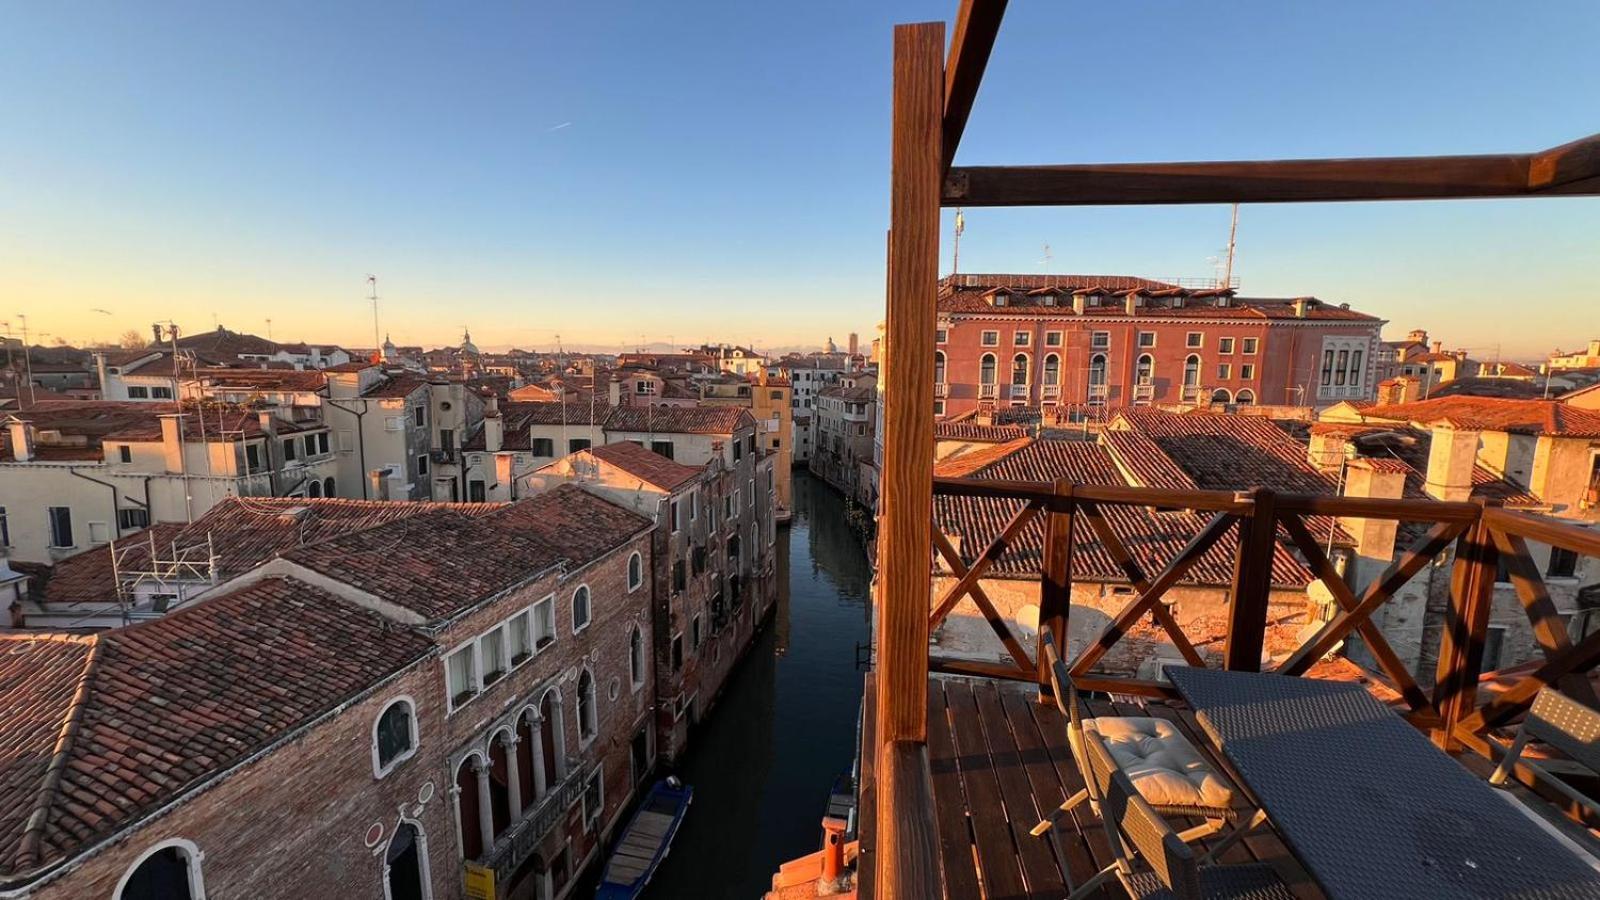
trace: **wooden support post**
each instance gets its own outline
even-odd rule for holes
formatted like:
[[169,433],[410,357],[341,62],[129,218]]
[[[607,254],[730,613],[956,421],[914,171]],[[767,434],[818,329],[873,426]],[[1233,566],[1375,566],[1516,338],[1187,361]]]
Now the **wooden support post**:
[[1236,558],[1223,665],[1229,670],[1259,671],[1264,644],[1276,534],[1274,495],[1269,489],[1257,488],[1250,492],[1254,506],[1252,516],[1241,519],[1238,552]]
[[876,888],[881,898],[939,897],[939,866],[931,838],[931,793],[926,793],[926,754],[914,750],[926,742],[927,716],[929,613],[932,585],[933,374],[940,209],[944,28],[942,22],[897,26],[894,32],[891,215],[885,357],[884,451],[878,550],[876,734],[879,778],[888,778],[877,794],[878,847]]
[[1457,747],[1456,726],[1475,712],[1477,687],[1496,579],[1498,554],[1488,521],[1481,517],[1458,540],[1451,582],[1451,595],[1439,652],[1434,702],[1440,716],[1440,727],[1432,733],[1434,741],[1442,749],[1449,751]]
[[1055,496],[1069,501],[1065,511],[1049,513],[1044,553],[1044,567],[1041,585],[1038,642],[1035,655],[1041,699],[1050,693],[1050,666],[1044,651],[1045,635],[1052,636],[1060,654],[1068,654],[1068,631],[1072,586],[1071,563],[1075,510],[1071,503],[1075,487],[1070,479],[1058,478],[1054,485]]

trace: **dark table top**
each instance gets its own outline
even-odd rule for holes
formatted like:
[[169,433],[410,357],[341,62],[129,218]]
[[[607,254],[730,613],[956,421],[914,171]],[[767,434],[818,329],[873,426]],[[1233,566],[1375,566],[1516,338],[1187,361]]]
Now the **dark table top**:
[[1359,685],[1306,678],[1172,666],[1165,672],[1196,714],[1199,723],[1237,771],[1295,855],[1331,898],[1600,898],[1600,873],[1445,753]]

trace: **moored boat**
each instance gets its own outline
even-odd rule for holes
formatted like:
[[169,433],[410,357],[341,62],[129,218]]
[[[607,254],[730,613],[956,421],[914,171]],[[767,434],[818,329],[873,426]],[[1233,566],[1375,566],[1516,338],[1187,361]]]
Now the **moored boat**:
[[670,775],[652,787],[617,840],[608,859],[596,894],[597,900],[632,900],[639,897],[667,853],[692,799],[693,789]]

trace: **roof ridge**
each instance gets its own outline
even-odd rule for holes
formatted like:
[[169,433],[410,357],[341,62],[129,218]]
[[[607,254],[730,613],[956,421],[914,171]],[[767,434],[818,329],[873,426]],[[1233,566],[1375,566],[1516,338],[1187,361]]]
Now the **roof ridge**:
[[19,842],[15,862],[21,869],[37,865],[44,830],[51,810],[54,806],[67,761],[80,728],[92,681],[98,666],[103,640],[97,635],[90,639],[89,646],[74,695],[68,706],[50,761],[47,766]]

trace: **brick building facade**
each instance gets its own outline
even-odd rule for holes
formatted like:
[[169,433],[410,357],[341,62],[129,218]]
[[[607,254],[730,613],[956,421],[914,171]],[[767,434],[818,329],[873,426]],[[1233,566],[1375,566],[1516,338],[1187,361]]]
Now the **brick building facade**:
[[1382,319],[1312,298],[1278,299],[1238,298],[1232,290],[1192,290],[1156,281],[1124,276],[961,274],[940,281],[934,403],[938,415],[957,416],[987,403],[1003,406],[1065,407],[1075,415],[1143,404],[1212,404],[1326,406],[1343,399],[1370,399]]
[[495,896],[555,900],[570,893],[576,875],[594,859],[654,761],[650,615],[651,522],[584,490],[566,487],[474,517],[447,506],[300,546],[196,598],[187,609],[137,626],[86,638],[36,634],[2,639],[26,645],[0,658],[0,725],[18,749],[0,768],[0,893],[45,897],[326,896],[442,900],[463,897],[466,874],[493,878]]

